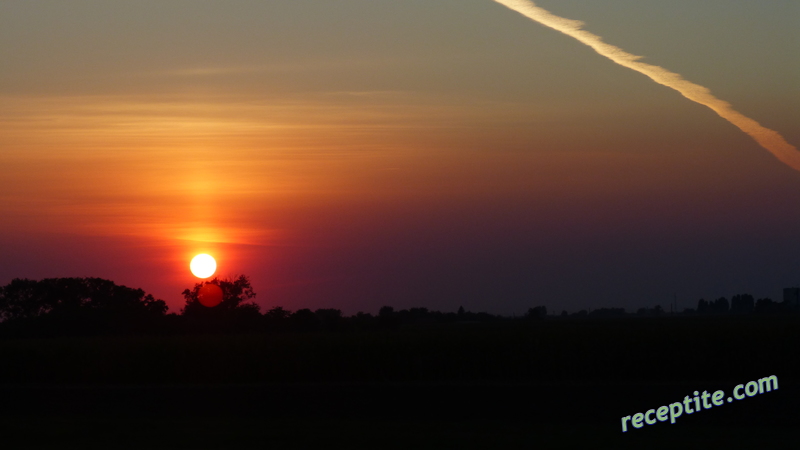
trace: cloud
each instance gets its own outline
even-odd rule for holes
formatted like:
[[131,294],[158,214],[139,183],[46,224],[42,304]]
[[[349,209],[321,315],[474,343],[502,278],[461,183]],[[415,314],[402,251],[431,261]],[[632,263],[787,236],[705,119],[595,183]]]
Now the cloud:
[[629,53],[618,47],[603,42],[601,37],[582,29],[584,22],[572,20],[557,16],[527,0],[493,0],[541,24],[554,29],[576,39],[594,49],[597,53],[610,59],[615,63],[646,75],[654,81],[677,91],[686,98],[709,108],[747,134],[782,162],[800,172],[800,152],[790,144],[777,132],[762,126],[757,121],[745,116],[732,108],[731,104],[712,95],[708,88],[688,81],[680,75],[658,66],[640,62],[641,57]]

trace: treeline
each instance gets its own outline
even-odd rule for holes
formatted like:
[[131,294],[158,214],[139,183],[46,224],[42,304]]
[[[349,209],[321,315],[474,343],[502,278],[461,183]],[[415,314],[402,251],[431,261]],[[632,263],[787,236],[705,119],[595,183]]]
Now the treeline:
[[165,301],[156,299],[142,290],[117,285],[111,281],[98,278],[52,278],[40,280],[14,279],[0,290],[0,336],[43,336],[120,334],[152,331],[161,324],[158,319],[164,318],[168,309]]
[[724,296],[713,301],[699,300],[697,309],[688,312],[702,314],[720,314],[775,313],[790,312],[793,308],[786,302],[776,302],[769,298],[763,298],[755,300],[753,296],[748,294],[734,295],[729,302]]
[[[179,313],[169,313],[166,303],[138,289],[117,285],[111,281],[98,278],[56,278],[39,280],[17,279],[0,288],[0,337],[37,337],[148,334],[340,331],[395,329],[402,326],[433,324],[556,320],[574,318],[604,318],[679,315],[779,314],[793,310],[786,302],[778,303],[766,298],[757,300],[748,294],[736,295],[728,301],[725,297],[713,301],[699,300],[696,309],[688,308],[682,312],[666,311],[659,305],[629,313],[622,308],[601,308],[590,311],[583,310],[569,315],[565,310],[559,315],[549,315],[545,306],[532,307],[521,318],[510,318],[482,312],[470,312],[461,307],[455,312],[441,312],[422,307],[396,310],[390,306],[383,306],[376,315],[362,312],[347,317],[338,309],[300,309],[293,311],[277,306],[263,312],[253,300],[256,295],[247,277],[243,275],[233,279],[215,279],[203,282],[183,291],[185,304]],[[204,306],[209,285],[222,297],[214,300],[215,307]]]
[[[777,302],[769,298],[763,298],[756,300],[751,294],[739,294],[732,297],[730,301],[724,296],[710,302],[704,299],[699,299],[696,308],[686,308],[682,311],[667,311],[659,304],[651,308],[647,307],[640,308],[634,313],[628,313],[622,308],[601,308],[589,311],[583,310],[570,314],[565,311],[561,313],[560,317],[583,318],[600,318],[611,317],[679,315],[685,316],[706,315],[722,315],[731,314],[735,315],[754,314],[781,314],[795,312],[796,308],[785,301]],[[529,315],[534,314],[536,308],[529,310]]]
[[[57,278],[40,280],[16,279],[0,289],[0,337],[34,337],[85,336],[119,334],[155,334],[334,331],[389,329],[411,324],[471,322],[487,322],[507,319],[484,312],[473,313],[460,308],[457,312],[434,311],[424,307],[396,310],[390,306],[383,306],[376,315],[361,312],[347,317],[338,309],[300,309],[293,311],[277,306],[262,313],[260,306],[252,301],[256,295],[247,277],[243,275],[233,279],[215,279],[197,284],[191,289],[183,290],[185,304],[179,313],[169,313],[166,303],[141,290],[117,285],[108,280],[97,278]],[[222,297],[214,307],[203,306],[202,299],[207,284],[220,287]]]

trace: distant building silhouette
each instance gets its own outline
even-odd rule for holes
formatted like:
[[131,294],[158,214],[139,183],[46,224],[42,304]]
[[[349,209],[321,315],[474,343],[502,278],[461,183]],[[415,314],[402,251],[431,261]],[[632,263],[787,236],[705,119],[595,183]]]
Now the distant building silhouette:
[[784,288],[783,293],[783,303],[793,310],[797,310],[800,309],[800,287],[794,287],[792,288]]

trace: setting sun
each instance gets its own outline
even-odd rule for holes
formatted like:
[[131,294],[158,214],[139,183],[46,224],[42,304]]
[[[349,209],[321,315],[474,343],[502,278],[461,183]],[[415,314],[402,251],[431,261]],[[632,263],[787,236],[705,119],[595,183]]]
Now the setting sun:
[[216,262],[214,258],[207,254],[199,254],[193,258],[190,264],[190,270],[197,278],[207,278],[213,275],[216,270]]

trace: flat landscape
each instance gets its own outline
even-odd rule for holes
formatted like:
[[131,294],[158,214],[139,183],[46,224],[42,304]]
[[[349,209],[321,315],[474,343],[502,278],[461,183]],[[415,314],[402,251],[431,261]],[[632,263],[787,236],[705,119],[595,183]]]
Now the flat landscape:
[[[303,448],[344,442],[351,448],[528,448],[541,444],[548,448],[584,448],[604,443],[615,448],[707,448],[710,443],[728,442],[728,448],[752,448],[755,442],[781,443],[790,439],[800,414],[795,406],[800,398],[795,344],[800,336],[797,316],[714,316],[606,319],[549,319],[530,321],[409,325],[390,330],[102,337],[41,339],[7,339],[0,341],[3,436],[38,448],[85,448],[92,445],[109,448]],[[678,418],[675,424],[662,422],[621,433],[619,418],[682,400],[696,390],[725,391],[728,396],[735,386],[772,375],[779,377],[779,389]]]
[[798,448],[800,421],[800,88],[800,1],[660,0],[74,0],[0,1],[0,450],[13,449],[309,449],[751,449]]

